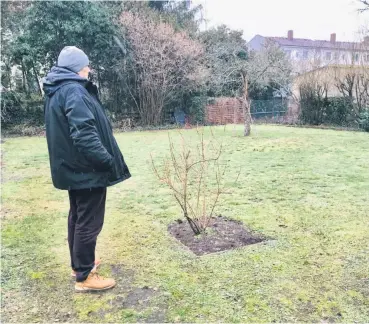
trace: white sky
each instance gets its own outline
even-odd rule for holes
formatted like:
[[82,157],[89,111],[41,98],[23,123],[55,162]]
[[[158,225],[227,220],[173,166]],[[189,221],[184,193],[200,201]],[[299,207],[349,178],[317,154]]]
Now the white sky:
[[243,30],[245,39],[249,41],[254,35],[259,34],[263,36],[277,36],[286,37],[288,29],[294,30],[294,37],[325,40],[329,40],[330,34],[335,32],[337,35],[337,41],[358,41],[360,36],[359,31],[364,27],[369,27],[369,12],[358,14],[357,9],[361,7],[360,3],[356,0],[192,0],[193,5],[202,4],[204,8],[204,14],[208,21],[207,27],[225,24],[234,29]]

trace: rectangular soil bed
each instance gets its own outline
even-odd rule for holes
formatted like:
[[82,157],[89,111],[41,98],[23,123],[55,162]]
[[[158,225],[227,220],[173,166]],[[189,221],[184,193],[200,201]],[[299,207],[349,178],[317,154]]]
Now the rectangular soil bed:
[[210,220],[209,226],[205,233],[199,235],[195,235],[187,221],[183,221],[179,220],[169,226],[168,231],[177,239],[197,255],[203,255],[232,249],[261,242],[266,240],[266,238],[255,234],[245,228],[241,222],[234,220],[228,219],[222,216],[214,217]]

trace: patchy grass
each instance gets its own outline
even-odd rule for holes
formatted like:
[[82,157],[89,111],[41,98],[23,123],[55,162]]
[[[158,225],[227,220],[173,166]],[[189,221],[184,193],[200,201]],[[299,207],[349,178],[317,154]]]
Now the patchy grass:
[[[73,292],[73,282],[70,276],[66,230],[68,204],[67,193],[52,188],[45,138],[10,138],[3,144],[4,162],[2,193],[2,314],[4,322],[205,322],[322,322],[369,322],[369,316],[369,166],[369,135],[364,133],[271,126],[254,126],[252,137],[244,138],[240,126],[234,132],[231,126],[224,133],[221,127],[215,129],[216,134],[225,144],[231,184],[240,166],[242,170],[238,184],[232,185],[231,194],[224,195],[216,212],[240,221],[257,232],[274,240],[214,255],[197,257],[168,234],[167,226],[181,215],[167,188],[158,184],[150,169],[150,153],[154,151],[157,158],[167,154],[167,131],[116,134],[117,139],[133,175],[130,180],[109,189],[105,226],[98,242],[98,254],[103,260],[101,274],[114,275],[118,282],[116,289],[100,294],[78,294]],[[195,138],[195,130],[184,130],[185,137]],[[177,131],[170,131],[175,137]]]

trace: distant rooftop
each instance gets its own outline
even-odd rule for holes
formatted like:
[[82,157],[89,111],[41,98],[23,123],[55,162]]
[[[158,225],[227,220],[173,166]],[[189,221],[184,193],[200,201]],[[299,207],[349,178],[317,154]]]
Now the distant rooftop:
[[369,37],[365,37],[363,42],[342,42],[336,41],[336,34],[334,33],[330,35],[330,40],[317,40],[298,38],[293,38],[293,32],[291,29],[288,33],[287,37],[264,37],[271,40],[276,42],[282,46],[292,46],[313,48],[332,49],[354,50],[369,51]]

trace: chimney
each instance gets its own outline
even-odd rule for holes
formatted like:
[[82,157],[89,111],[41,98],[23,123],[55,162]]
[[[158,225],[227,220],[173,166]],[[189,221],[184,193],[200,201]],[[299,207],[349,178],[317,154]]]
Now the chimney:
[[293,30],[289,30],[288,33],[288,40],[291,40],[292,42],[293,38]]
[[332,33],[330,36],[330,42],[332,43],[336,43],[336,33]]

